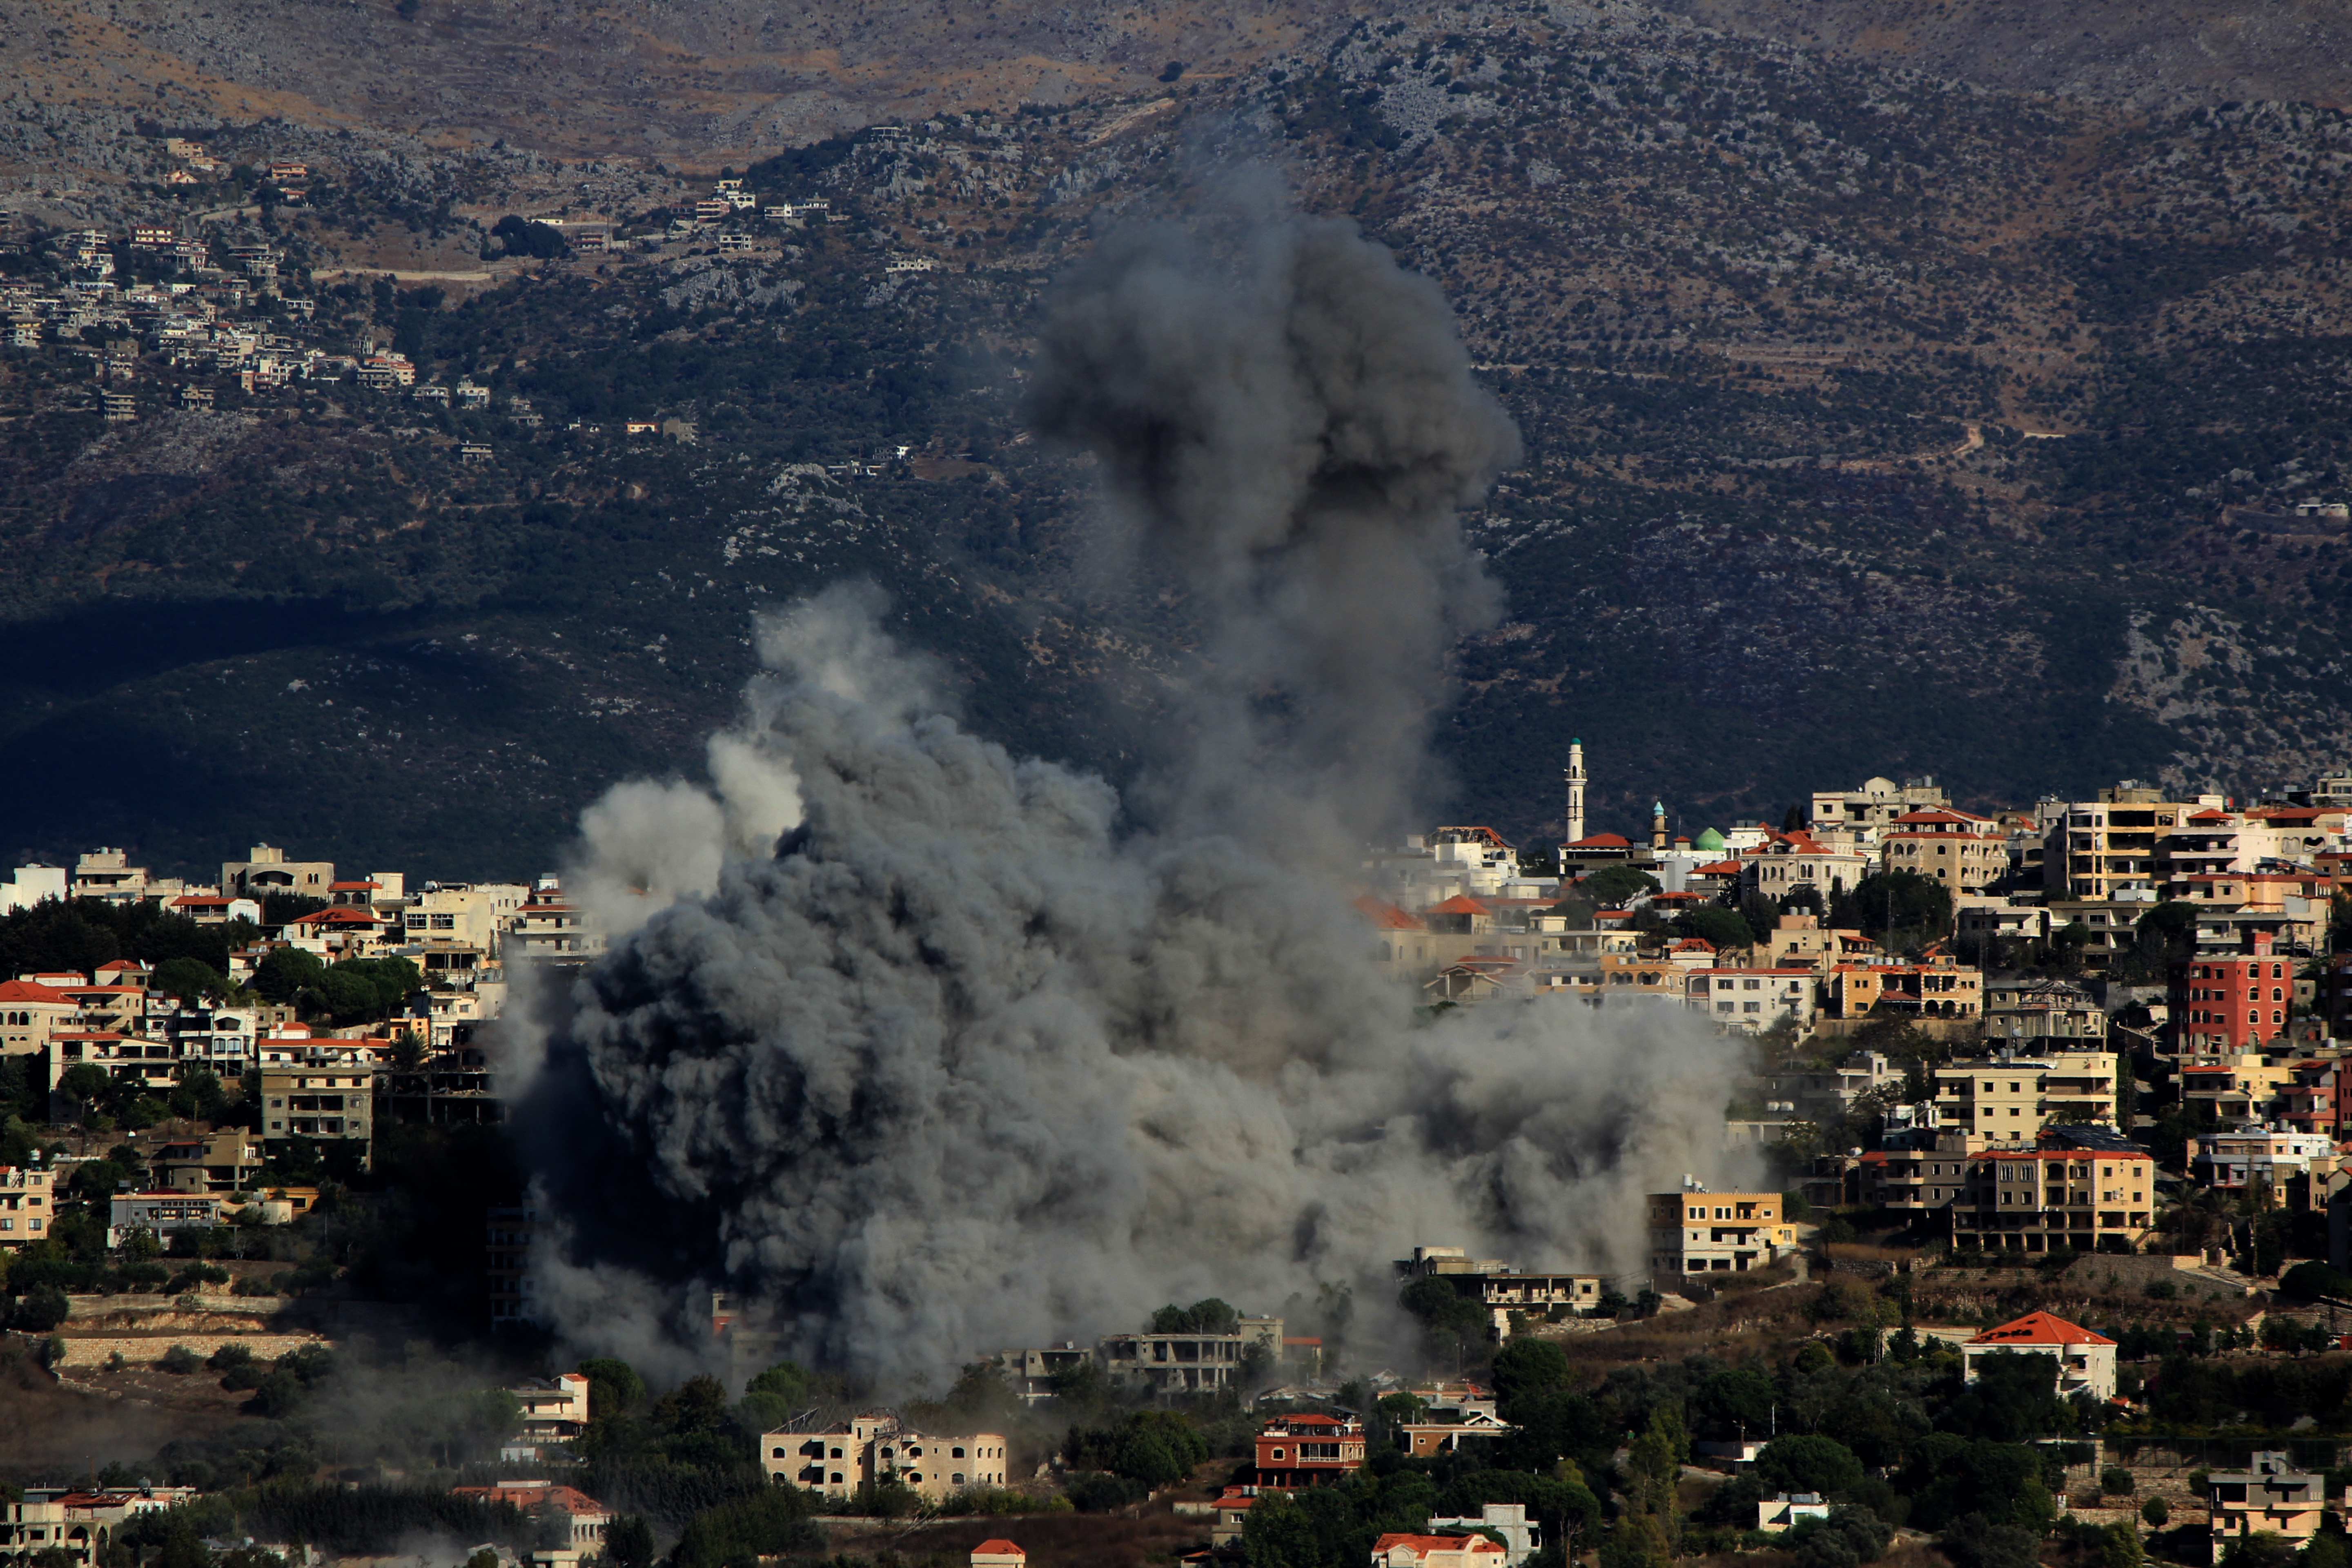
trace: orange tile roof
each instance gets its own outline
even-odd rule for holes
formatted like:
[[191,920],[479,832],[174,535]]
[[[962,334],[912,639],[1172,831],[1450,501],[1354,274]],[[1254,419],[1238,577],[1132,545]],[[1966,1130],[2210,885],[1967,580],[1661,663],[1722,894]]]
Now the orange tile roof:
[[1487,905],[1466,894],[1458,894],[1423,911],[1429,914],[1484,914],[1489,912]]
[[1484,1535],[1473,1538],[1412,1533],[1391,1533],[1380,1536],[1373,1545],[1375,1555],[1385,1553],[1395,1548],[1403,1547],[1420,1553],[1433,1552],[1505,1554],[1506,1548]]
[[1354,908],[1368,918],[1376,928],[1385,930],[1425,930],[1425,922],[1396,905],[1367,894],[1351,900]]
[[1014,1556],[1026,1557],[1025,1551],[1015,1542],[1003,1538],[992,1538],[977,1544],[971,1552],[975,1555]]
[[[2030,1344],[2113,1344],[2117,1342],[2039,1310],[2010,1322],[1984,1331],[1966,1342],[1972,1345]],[[2076,1151],[2061,1152],[2080,1153]]]
[[0,1002],[38,1003],[71,1006],[73,999],[64,991],[34,983],[12,980],[0,984]]
[[1559,847],[1564,850],[1580,848],[1631,847],[1631,840],[1622,836],[1606,832],[1593,835]]

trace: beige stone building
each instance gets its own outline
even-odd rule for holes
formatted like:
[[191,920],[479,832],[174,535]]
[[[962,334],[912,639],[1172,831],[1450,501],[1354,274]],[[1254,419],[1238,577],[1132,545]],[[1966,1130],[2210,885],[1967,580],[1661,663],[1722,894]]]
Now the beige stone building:
[[2007,874],[2010,868],[2008,838],[1993,820],[1943,806],[1904,813],[1892,820],[1879,834],[1880,864],[1886,872],[1912,871],[1937,882],[1956,897],[1977,894]]
[[1654,1289],[1672,1291],[1687,1277],[1727,1272],[1742,1272],[1769,1266],[1798,1245],[1795,1227],[1785,1220],[1780,1194],[1752,1192],[1713,1193],[1693,1182],[1683,1190],[1648,1196],[1649,1262]]
[[250,849],[247,861],[223,863],[220,892],[259,898],[270,893],[293,893],[324,900],[335,880],[333,862],[299,862],[287,860],[283,849],[258,844]]
[[1006,1482],[1006,1440],[1002,1434],[979,1433],[964,1436],[930,1436],[906,1427],[889,1412],[868,1412],[844,1427],[806,1433],[780,1430],[762,1435],[761,1466],[773,1484],[797,1486],[845,1502],[865,1487],[897,1483],[935,1504],[963,1491],[1003,1487]]
[[2045,1127],[2059,1125],[2116,1126],[2117,1056],[2112,1051],[2043,1051],[2029,1056],[2004,1052],[1991,1057],[1957,1060],[1934,1069],[1937,1112],[1944,1127],[1969,1134],[1981,1146],[1999,1144],[2032,1145]]

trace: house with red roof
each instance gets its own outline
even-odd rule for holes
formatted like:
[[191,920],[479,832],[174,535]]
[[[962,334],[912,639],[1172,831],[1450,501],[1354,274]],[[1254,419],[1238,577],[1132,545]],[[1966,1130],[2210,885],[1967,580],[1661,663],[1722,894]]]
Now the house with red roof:
[[26,980],[0,981],[0,1056],[33,1055],[47,1048],[57,1032],[72,1027],[79,1016],[79,1005],[69,993],[53,986]]
[[1005,1538],[991,1538],[979,1543],[971,1549],[969,1560],[971,1568],[1025,1568],[1027,1558],[1025,1551],[1014,1542]]
[[1953,894],[1978,893],[2010,871],[2009,838],[1994,820],[1942,806],[1908,811],[1896,816],[1881,830],[1878,846],[1882,868],[1889,871],[1908,870],[1935,880]]
[[451,1489],[451,1495],[493,1503],[508,1503],[528,1511],[559,1512],[568,1516],[570,1523],[569,1549],[588,1555],[601,1552],[612,1516],[605,1505],[568,1485],[540,1480],[508,1480],[487,1486],[460,1486]]
[[1485,1536],[1392,1533],[1379,1536],[1371,1552],[1372,1568],[1502,1568],[1508,1553],[1503,1545]]
[[1352,1416],[1343,1418],[1318,1414],[1278,1416],[1259,1431],[1255,1442],[1257,1485],[1289,1489],[1335,1483],[1364,1467],[1367,1443],[1361,1421]]
[[2084,1393],[2103,1403],[2115,1397],[2116,1387],[2117,1342],[2045,1311],[2038,1310],[1977,1334],[1961,1345],[1965,1380],[1972,1384],[1979,1378],[1987,1357],[2011,1354],[2051,1356],[2057,1362],[2057,1391],[2063,1397]]

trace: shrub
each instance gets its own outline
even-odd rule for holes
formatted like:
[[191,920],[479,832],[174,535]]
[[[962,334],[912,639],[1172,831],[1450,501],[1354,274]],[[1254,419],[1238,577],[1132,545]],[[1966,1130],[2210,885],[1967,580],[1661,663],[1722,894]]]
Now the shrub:
[[185,1345],[173,1345],[160,1360],[158,1364],[164,1372],[177,1375],[192,1374],[202,1368],[204,1362],[194,1352]]
[[71,1312],[71,1304],[63,1291],[53,1286],[43,1285],[29,1291],[20,1298],[10,1318],[11,1326],[22,1331],[37,1334],[47,1334],[67,1321]]
[[1756,1474],[1766,1484],[1781,1492],[1843,1493],[1864,1478],[1864,1466],[1852,1450],[1832,1437],[1810,1435],[1796,1435],[1775,1438],[1761,1449],[1756,1461]]
[[2100,1489],[2103,1494],[2110,1496],[2131,1496],[2136,1489],[2136,1479],[2129,1469],[2121,1466],[2108,1466],[2102,1470],[2099,1479]]
[[2142,1521],[2152,1529],[2161,1529],[2168,1523],[2168,1506],[2162,1496],[2153,1496],[2144,1501],[2139,1510]]

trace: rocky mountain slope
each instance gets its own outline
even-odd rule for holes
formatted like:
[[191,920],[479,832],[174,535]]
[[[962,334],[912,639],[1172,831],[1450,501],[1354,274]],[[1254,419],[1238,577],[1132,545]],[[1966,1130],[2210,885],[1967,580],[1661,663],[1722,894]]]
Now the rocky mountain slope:
[[[106,837],[173,854],[235,847],[250,834],[400,860],[425,875],[544,865],[571,815],[606,779],[688,767],[746,669],[749,611],[847,571],[880,579],[965,678],[971,721],[1019,746],[1079,757],[1118,774],[1160,720],[1155,696],[1188,647],[1182,606],[1091,574],[1084,473],[1025,439],[1017,413],[1027,337],[1044,289],[1108,221],[1214,215],[1236,169],[1270,166],[1307,212],[1347,213],[1433,276],[1519,424],[1527,458],[1473,522],[1510,598],[1497,630],[1461,647],[1461,700],[1444,732],[1456,785],[1445,805],[1535,840],[1558,832],[1557,769],[1570,733],[1584,739],[1601,821],[1626,828],[1654,796],[1686,824],[1777,812],[1790,797],[1871,774],[1936,772],[1967,800],[2079,792],[2127,773],[2234,794],[2338,764],[2350,727],[2344,523],[2294,509],[2352,495],[2345,233],[2352,128],[2336,110],[2297,103],[2116,101],[2123,94],[2068,78],[2075,97],[1915,69],[1853,39],[1813,48],[1628,4],[1402,8],[1223,57],[1221,73],[1072,87],[1069,99],[820,141],[750,168],[763,200],[824,195],[838,220],[790,228],[741,220],[747,249],[662,226],[709,190],[682,153],[606,151],[583,163],[551,121],[541,142],[457,138],[391,107],[345,124],[231,118],[203,122],[223,157],[316,164],[308,206],[173,194],[152,133],[170,127],[130,106],[26,107],[10,123],[16,152],[58,182],[16,196],[13,268],[21,279],[58,266],[55,230],[221,211],[214,238],[268,240],[310,277],[320,342],[400,342],[427,380],[491,388],[490,409],[444,413],[343,384],[173,407],[172,376],[142,368],[136,424],[101,424],[88,360],[57,341],[0,359],[0,729],[42,762],[0,787],[27,849]],[[503,213],[619,218],[652,248],[526,262],[485,231]],[[1145,11],[1087,24],[1088,48],[1195,24]],[[684,419],[693,446],[618,437],[629,417]],[[429,52],[381,89],[413,109],[436,77]],[[628,89],[686,114],[667,76]],[[396,13],[354,12],[353,32],[408,25]]]

